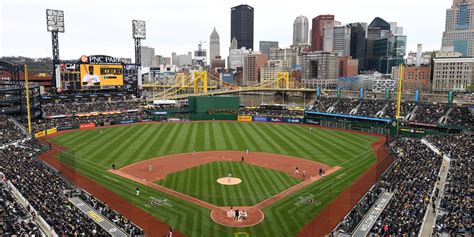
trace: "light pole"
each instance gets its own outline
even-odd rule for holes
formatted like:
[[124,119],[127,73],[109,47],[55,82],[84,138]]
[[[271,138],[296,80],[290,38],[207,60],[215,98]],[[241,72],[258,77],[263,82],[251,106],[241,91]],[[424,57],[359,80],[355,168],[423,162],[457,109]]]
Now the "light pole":
[[58,33],[64,33],[65,29],[64,20],[64,11],[60,10],[47,9],[46,12],[47,27],[47,31],[52,33],[52,40],[53,62],[53,70],[51,82],[51,89],[58,87],[57,82],[61,81],[55,78],[59,76],[56,72],[56,67],[59,63],[59,44]]
[[135,93],[138,94],[139,87],[141,86],[142,77],[141,72],[141,41],[142,39],[146,39],[146,25],[145,21],[137,20],[132,20],[132,35],[134,40],[135,52],[135,64],[137,68],[138,73],[137,78],[137,87]]

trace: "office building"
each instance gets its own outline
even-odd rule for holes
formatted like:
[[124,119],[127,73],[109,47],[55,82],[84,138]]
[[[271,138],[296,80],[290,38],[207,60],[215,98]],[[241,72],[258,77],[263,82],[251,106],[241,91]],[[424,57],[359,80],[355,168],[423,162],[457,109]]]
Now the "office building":
[[376,17],[368,27],[367,42],[367,64],[366,69],[380,72],[383,74],[390,74],[392,71],[392,67],[396,66],[400,64],[404,64],[404,58],[406,54],[406,48],[407,38],[406,36],[397,34],[391,31],[394,24],[391,25],[383,19]]
[[462,57],[460,52],[457,56],[445,57],[441,54],[437,54],[433,60],[433,73],[432,92],[446,92],[450,91],[457,92],[464,92],[468,91],[468,88],[474,84],[474,57]]
[[324,27],[327,25],[334,25],[334,15],[320,15],[312,19],[311,40],[311,51],[323,51],[323,46],[324,38],[323,40],[324,32]]
[[204,67],[208,66],[207,65],[207,50],[202,48],[202,44],[201,41],[198,45],[198,49],[194,51],[194,65]]
[[297,63],[298,52],[295,50],[291,48],[286,48],[282,49],[278,48],[272,48],[270,51],[270,55],[269,60],[284,60],[288,66],[289,67],[294,67]]
[[330,25],[326,25],[324,29],[323,43],[323,47],[324,51],[333,53],[337,55],[342,57],[351,55],[350,54],[351,30],[349,25],[334,26]]
[[278,41],[260,41],[259,44],[259,49],[261,53],[267,55],[268,58],[270,54],[270,49],[275,48],[279,48],[278,43]]
[[332,53],[319,51],[317,52],[303,52],[301,55],[302,78],[301,82],[305,87],[314,88],[321,85],[321,88],[335,89],[337,86],[338,71],[339,67],[338,62],[338,57]]
[[353,77],[358,75],[358,60],[356,59],[352,59],[352,57],[350,56],[346,56],[344,57],[340,57],[338,58],[339,64],[339,77]]
[[309,25],[308,18],[305,16],[299,15],[301,16],[296,17],[293,24],[293,45],[309,44],[308,43],[308,33]]
[[451,8],[446,10],[446,16],[445,31],[443,32],[442,43],[442,47],[454,47],[454,51],[459,52],[465,57],[474,57],[474,0],[454,0]]
[[260,68],[266,65],[268,60],[266,55],[265,54],[257,53],[252,53],[245,55],[243,58],[243,78],[242,85],[245,86],[249,86],[257,84],[260,82]]
[[231,69],[236,70],[243,67],[243,60],[244,56],[250,53],[250,50],[244,49],[246,48],[243,48],[239,49],[231,49],[229,53],[228,62],[228,68]]
[[230,39],[236,38],[238,44],[237,48],[239,49],[243,47],[247,49],[254,49],[254,8],[248,5],[239,5],[231,8],[231,35]]
[[209,46],[210,54],[209,62],[213,63],[212,62],[212,60],[216,59],[216,56],[220,56],[220,38],[214,26],[214,29],[210,36]]
[[350,55],[353,59],[357,59],[358,61],[358,71],[361,71],[366,70],[366,50],[367,38],[366,40],[367,28],[368,27],[367,23],[352,23],[350,24],[349,24],[351,28],[350,47]]
[[141,63],[142,67],[150,67],[154,66],[155,56],[155,49],[151,47],[145,46],[141,46]]

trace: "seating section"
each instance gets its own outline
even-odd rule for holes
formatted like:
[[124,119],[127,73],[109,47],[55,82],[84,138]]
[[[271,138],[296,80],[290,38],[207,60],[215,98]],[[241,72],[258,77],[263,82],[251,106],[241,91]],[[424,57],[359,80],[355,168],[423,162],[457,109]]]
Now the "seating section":
[[460,135],[437,137],[431,136],[426,139],[439,149],[451,159],[447,178],[442,196],[439,214],[436,220],[435,233],[445,233],[452,235],[467,233],[472,233],[473,229],[472,206],[472,197],[474,193],[474,185],[472,181],[474,150],[472,146],[472,135]]

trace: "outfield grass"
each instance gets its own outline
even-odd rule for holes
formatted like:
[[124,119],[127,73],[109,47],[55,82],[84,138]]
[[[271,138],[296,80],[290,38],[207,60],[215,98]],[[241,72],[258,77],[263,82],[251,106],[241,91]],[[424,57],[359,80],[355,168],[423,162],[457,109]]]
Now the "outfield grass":
[[[299,183],[299,180],[290,176],[286,173],[268,169],[244,163],[229,161],[225,162],[219,161],[202,165],[170,174],[164,179],[160,180],[155,183],[174,190],[188,195],[218,206],[252,206],[293,186]],[[223,177],[227,177],[228,174],[241,179],[242,183],[230,186],[219,184],[216,180]]]
[[[375,162],[375,157],[370,145],[378,139],[375,137],[324,129],[310,129],[306,126],[263,123],[198,122],[200,123],[175,123],[143,124],[105,128],[101,134],[98,130],[83,130],[56,137],[51,141],[67,147],[72,152],[59,155],[59,159],[72,166],[85,175],[163,221],[173,226],[188,236],[226,236],[233,237],[234,232],[246,232],[253,236],[265,236],[280,237],[293,236],[320,211],[330,201],[356,180],[363,172]],[[216,224],[210,219],[208,210],[110,173],[106,171],[114,162],[119,168],[139,161],[159,156],[193,151],[236,150],[243,151],[248,148],[252,151],[275,153],[303,158],[343,168],[328,177],[278,201],[263,209],[265,220],[254,227],[242,228],[229,228]],[[168,199],[173,206],[163,206],[147,209],[146,205],[150,197]],[[319,205],[298,205],[299,198],[311,195],[318,201]],[[143,194],[135,197],[134,188],[139,186]]]

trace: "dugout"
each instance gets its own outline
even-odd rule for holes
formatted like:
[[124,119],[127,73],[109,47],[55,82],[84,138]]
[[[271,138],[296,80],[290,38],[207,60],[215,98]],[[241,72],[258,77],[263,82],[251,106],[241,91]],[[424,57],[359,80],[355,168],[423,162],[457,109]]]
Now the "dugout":
[[190,96],[188,99],[189,110],[190,114],[190,120],[237,120],[237,116],[240,105],[240,97],[234,96],[220,96],[216,97],[212,96]]

